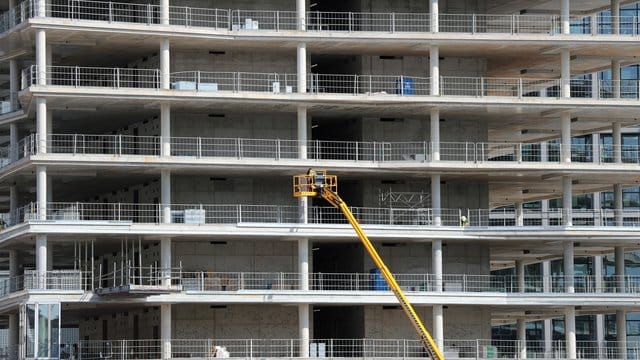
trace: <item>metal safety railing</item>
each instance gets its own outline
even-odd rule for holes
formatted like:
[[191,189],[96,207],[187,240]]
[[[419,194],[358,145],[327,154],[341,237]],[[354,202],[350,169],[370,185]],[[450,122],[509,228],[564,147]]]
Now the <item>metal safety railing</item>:
[[182,268],[182,264],[174,268],[165,268],[159,267],[157,263],[150,264],[149,266],[131,266],[130,261],[125,264],[118,264],[118,262],[114,262],[112,267],[108,268],[103,268],[103,264],[99,264],[96,270],[97,276],[94,280],[94,287],[98,289],[103,288],[112,288],[126,286],[132,286],[152,288],[164,288],[179,289],[183,277]]
[[[94,360],[110,358],[117,359],[140,359],[147,360],[163,358],[163,351],[168,358],[208,358],[223,357],[253,359],[300,358],[300,339],[225,339],[210,339],[134,340],[83,340],[71,347],[76,353],[72,354],[75,359]],[[450,359],[492,359],[499,358],[522,359],[528,358],[567,359],[566,342],[558,340],[526,340],[444,339],[443,354]],[[418,340],[395,339],[310,339],[308,350],[311,358],[409,359],[426,357],[424,349]],[[578,359],[621,360],[636,359],[640,351],[640,343],[632,341],[621,342],[611,341],[576,341],[576,350]]]
[[[110,23],[125,23],[151,25],[162,24],[163,20],[175,26],[211,28],[217,30],[240,31],[250,30],[291,31],[299,30],[304,23],[306,31],[323,32],[383,32],[387,33],[406,32],[428,33],[433,31],[432,24],[432,14],[427,13],[389,12],[341,12],[307,11],[302,20],[294,10],[260,10],[224,9],[182,6],[169,6],[168,19],[161,19],[161,8],[158,4],[78,0],[54,0],[44,9],[47,17],[87,21],[98,21]],[[562,34],[562,19],[561,15],[545,14],[438,14],[438,31],[446,33],[522,34],[557,35]],[[571,35],[639,35],[638,16],[612,16],[604,13],[594,16],[570,16]],[[28,19],[35,17],[34,0],[26,0],[4,13],[0,21],[0,31],[7,31]]]

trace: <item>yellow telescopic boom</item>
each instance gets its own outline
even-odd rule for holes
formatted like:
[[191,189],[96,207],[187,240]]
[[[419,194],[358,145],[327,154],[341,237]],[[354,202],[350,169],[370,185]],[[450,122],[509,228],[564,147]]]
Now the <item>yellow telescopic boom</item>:
[[334,175],[327,175],[325,171],[319,171],[309,170],[308,174],[294,176],[293,181],[293,195],[296,197],[322,197],[335,207],[340,209],[356,232],[362,243],[376,265],[380,270],[383,277],[390,288],[398,300],[400,305],[417,333],[426,351],[433,360],[444,360],[444,356],[425,327],[393,276],[356,219],[345,203],[337,194],[337,177]]

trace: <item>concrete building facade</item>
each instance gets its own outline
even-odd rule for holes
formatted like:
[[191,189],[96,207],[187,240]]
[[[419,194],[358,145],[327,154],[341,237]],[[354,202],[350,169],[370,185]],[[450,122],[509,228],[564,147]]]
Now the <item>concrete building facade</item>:
[[558,359],[637,359],[640,355],[638,258],[640,214],[638,121],[640,33],[638,4],[620,0],[398,0],[382,0],[158,1],[0,0],[0,92],[0,139],[4,144],[0,164],[1,250],[6,254],[0,292],[0,347],[8,359],[45,359],[283,358],[331,357],[386,358],[426,357],[417,337],[343,216],[322,200],[293,198],[291,177],[314,167],[338,175],[340,195],[352,208],[448,359],[533,358]]

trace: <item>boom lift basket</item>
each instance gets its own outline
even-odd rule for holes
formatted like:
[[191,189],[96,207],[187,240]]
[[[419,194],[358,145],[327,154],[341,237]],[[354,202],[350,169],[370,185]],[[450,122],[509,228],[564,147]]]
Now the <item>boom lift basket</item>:
[[327,175],[325,170],[320,170],[316,171],[310,170],[306,175],[297,175],[293,177],[293,193],[294,197],[316,197],[321,195],[319,192],[320,189],[327,189],[337,194],[337,176],[333,175]]

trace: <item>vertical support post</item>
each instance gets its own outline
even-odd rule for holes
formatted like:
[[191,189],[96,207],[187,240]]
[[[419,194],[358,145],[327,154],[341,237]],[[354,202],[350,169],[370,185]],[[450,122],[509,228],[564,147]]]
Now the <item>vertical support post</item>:
[[166,288],[170,288],[172,281],[171,277],[172,261],[172,239],[169,237],[163,237],[160,241],[160,248],[162,282],[162,286]]
[[37,166],[36,172],[37,172],[37,196],[38,218],[40,220],[47,220],[47,166]]
[[434,278],[434,292],[443,292],[443,261],[442,244],[442,240],[432,240],[432,271]]
[[438,108],[432,108],[430,111],[430,130],[431,152],[431,157],[432,161],[440,161],[440,112]]
[[572,176],[563,176],[562,180],[563,186],[562,202],[563,202],[562,220],[564,226],[572,226],[573,217],[572,212]]
[[17,313],[9,313],[8,318],[8,344],[10,347],[10,349],[18,345],[19,337],[18,339],[19,327],[19,317]]
[[310,332],[310,304],[298,304],[299,324],[299,332],[300,336],[299,351],[299,358],[309,358]]
[[616,322],[617,338],[618,350],[619,358],[626,359],[627,357],[627,345],[626,347],[627,339],[627,329],[626,310],[616,310]]
[[568,112],[562,112],[561,115],[561,162],[566,163],[570,163],[572,160],[572,148],[571,125],[571,114]]
[[36,76],[38,85],[46,85],[47,63],[47,57],[46,34],[45,30],[39,29],[36,32],[36,62],[37,72]]
[[47,235],[36,235],[36,271],[38,287],[40,289],[44,289],[46,285],[46,280],[45,282],[47,267],[47,262],[48,258],[47,253],[48,248],[47,243]]
[[565,309],[565,332],[566,352],[566,356],[568,360],[573,360],[577,359],[577,347],[576,338],[575,307],[570,306]]
[[430,5],[429,9],[430,13],[431,28],[431,32],[436,33],[440,32],[439,31],[439,0],[430,0]]
[[444,322],[443,305],[435,304],[437,305],[433,305],[433,338],[438,348],[443,349],[444,347]]
[[620,246],[615,246],[615,263],[616,285],[616,289],[618,293],[626,293],[626,283],[625,274],[626,270],[625,263],[625,251],[624,247]]
[[526,323],[524,319],[518,317],[517,322],[517,337],[519,348],[519,359],[527,359],[527,355],[526,334]]
[[299,43],[297,47],[297,87],[298,93],[306,93],[307,89],[307,58],[306,43]]
[[16,161],[18,157],[18,126],[16,122],[12,122],[11,124],[10,122],[9,149],[9,157],[11,161]]
[[544,293],[551,293],[552,291],[551,270],[551,265],[549,260],[546,260],[542,262],[542,277],[543,275],[542,289]]
[[563,244],[563,256],[565,293],[575,293],[575,284],[574,277],[575,273],[574,268],[574,245],[573,241],[564,241]]
[[622,132],[620,123],[613,123],[612,139],[614,159],[614,163],[618,164],[622,163]]
[[603,346],[605,341],[605,320],[603,314],[597,314],[596,317],[596,329],[595,327],[596,335],[597,347],[597,351],[596,358],[604,358],[605,356],[604,350]]
[[172,358],[171,344],[172,332],[172,304],[161,304],[161,334],[160,334],[162,345],[162,359],[164,360]]
[[167,170],[161,170],[161,195],[162,219],[162,223],[168,224],[172,222],[171,215],[171,171]]
[[544,322],[544,358],[552,358],[553,354],[553,323],[552,319],[545,319]]
[[303,31],[307,30],[306,29],[306,1],[304,0],[296,0],[296,9],[298,21],[298,30]]
[[439,45],[431,45],[430,48],[430,95],[435,96],[440,96],[440,78],[439,49]]
[[612,87],[613,99],[617,99],[621,98],[621,60],[617,59],[613,59],[611,62]]
[[570,34],[570,0],[560,0],[562,1],[561,6],[561,12],[562,30],[562,34]]
[[160,0],[160,23],[163,25],[169,25],[170,21],[169,0]]
[[526,280],[525,277],[525,265],[523,260],[516,260],[516,272],[518,280],[518,292],[520,293],[524,293],[525,291]]
[[19,72],[17,62],[14,58],[9,61],[9,67],[10,89],[10,95],[11,109],[12,111],[17,109],[18,102],[18,98],[17,96],[20,85],[19,80]]
[[611,27],[612,25],[612,33],[618,35],[616,34],[620,34],[620,5],[621,1],[619,0],[611,0],[611,12],[612,22]]
[[302,238],[298,240],[298,258],[299,282],[299,286],[300,290],[305,291],[309,291],[309,242],[308,238]]
[[616,227],[620,227],[624,225],[624,218],[623,214],[624,210],[623,197],[623,188],[621,184],[614,184],[613,190],[614,194],[614,222]]
[[160,116],[161,126],[161,156],[171,156],[171,104],[164,102],[160,104],[161,108],[161,112]]
[[442,226],[441,209],[441,174],[431,174],[431,194],[433,215],[433,226]]
[[561,51],[561,98],[571,98],[571,75],[570,52],[569,48],[562,48]]
[[603,278],[602,274],[603,266],[603,260],[602,256],[598,255],[593,257],[594,262],[593,264],[594,270],[593,274],[594,278],[594,285],[595,289],[593,290],[597,293],[603,292]]
[[[170,64],[170,42],[168,38],[163,38],[160,42],[160,60],[161,82],[161,89],[166,89],[164,90],[170,89],[170,73],[171,69]],[[162,1],[168,1],[164,0]]]
[[521,202],[519,202],[515,204],[516,218],[516,226],[524,226],[524,214],[523,203]]

